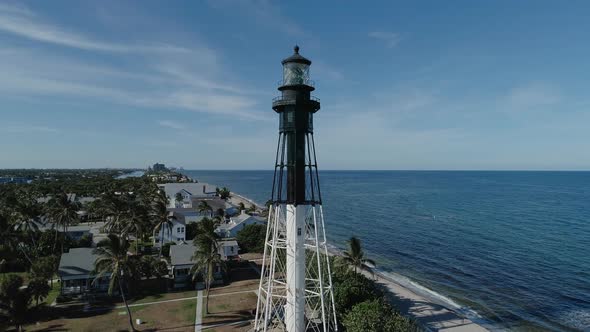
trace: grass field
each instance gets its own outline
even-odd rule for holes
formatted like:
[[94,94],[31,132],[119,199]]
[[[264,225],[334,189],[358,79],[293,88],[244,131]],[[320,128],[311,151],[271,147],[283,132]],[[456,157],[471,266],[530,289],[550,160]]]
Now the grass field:
[[[251,328],[250,322],[256,305],[256,295],[254,291],[258,285],[258,275],[252,269],[242,266],[232,269],[229,285],[211,288],[209,303],[210,314],[205,313],[205,299],[203,299],[203,330],[210,331],[246,331]],[[91,332],[108,331],[125,331],[130,330],[128,318],[126,310],[119,298],[115,297],[110,301],[98,301],[90,304],[76,303],[55,307],[44,307],[38,316],[45,318],[24,327],[28,331],[87,331]],[[142,324],[135,327],[140,331],[194,331],[194,325],[196,316],[197,290],[167,293],[155,293],[155,290],[148,290],[143,294],[135,297],[129,301],[130,307],[134,321],[138,318],[142,320]],[[45,303],[52,303],[59,291],[59,284],[56,282]],[[170,302],[161,301],[178,300]]]

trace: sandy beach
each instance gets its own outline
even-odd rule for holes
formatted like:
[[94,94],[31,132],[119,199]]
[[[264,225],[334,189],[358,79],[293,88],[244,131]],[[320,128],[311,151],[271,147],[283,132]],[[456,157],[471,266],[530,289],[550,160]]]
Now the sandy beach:
[[489,330],[471,321],[470,319],[464,318],[447,308],[433,302],[392,280],[389,279],[378,273],[372,274],[366,271],[361,271],[365,276],[371,279],[375,278],[377,284],[387,291],[386,296],[390,301],[402,314],[413,318],[428,331],[477,332]]

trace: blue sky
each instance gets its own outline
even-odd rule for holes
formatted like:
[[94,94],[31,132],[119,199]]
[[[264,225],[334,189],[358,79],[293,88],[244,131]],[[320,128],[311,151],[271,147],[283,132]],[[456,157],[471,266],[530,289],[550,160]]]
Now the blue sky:
[[280,60],[292,53],[293,44],[300,44],[302,54],[312,60],[311,74],[323,107],[314,119],[320,169],[590,169],[590,97],[589,90],[590,54],[590,3],[583,1],[482,1],[363,2],[195,1],[56,1],[0,2],[0,168],[87,167],[143,167],[158,161],[191,169],[270,169],[274,161],[278,121],[271,105],[281,73]]

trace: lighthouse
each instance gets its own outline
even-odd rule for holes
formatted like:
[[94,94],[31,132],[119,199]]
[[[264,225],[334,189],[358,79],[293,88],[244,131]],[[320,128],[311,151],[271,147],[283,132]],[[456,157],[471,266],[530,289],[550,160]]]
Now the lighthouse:
[[283,331],[292,332],[315,331],[337,331],[336,317],[325,229],[313,131],[313,117],[320,109],[320,100],[311,94],[315,90],[314,83],[309,77],[311,61],[299,54],[299,46],[294,46],[294,54],[282,61],[283,75],[278,88],[281,94],[272,100],[272,108],[279,116],[279,132],[274,169],[271,203],[269,211],[255,321],[255,331]]

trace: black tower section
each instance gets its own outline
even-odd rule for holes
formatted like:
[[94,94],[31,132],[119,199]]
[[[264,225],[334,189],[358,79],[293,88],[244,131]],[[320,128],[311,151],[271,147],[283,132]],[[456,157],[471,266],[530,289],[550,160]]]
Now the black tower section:
[[283,203],[296,205],[321,203],[318,179],[317,164],[315,156],[315,147],[313,139],[313,116],[320,108],[319,99],[311,96],[311,92],[315,90],[313,81],[309,80],[309,67],[312,62],[299,54],[299,47],[295,46],[293,55],[283,60],[283,79],[279,83],[278,89],[282,95],[273,99],[272,107],[279,115],[279,138],[276,157],[272,199],[273,203]]

